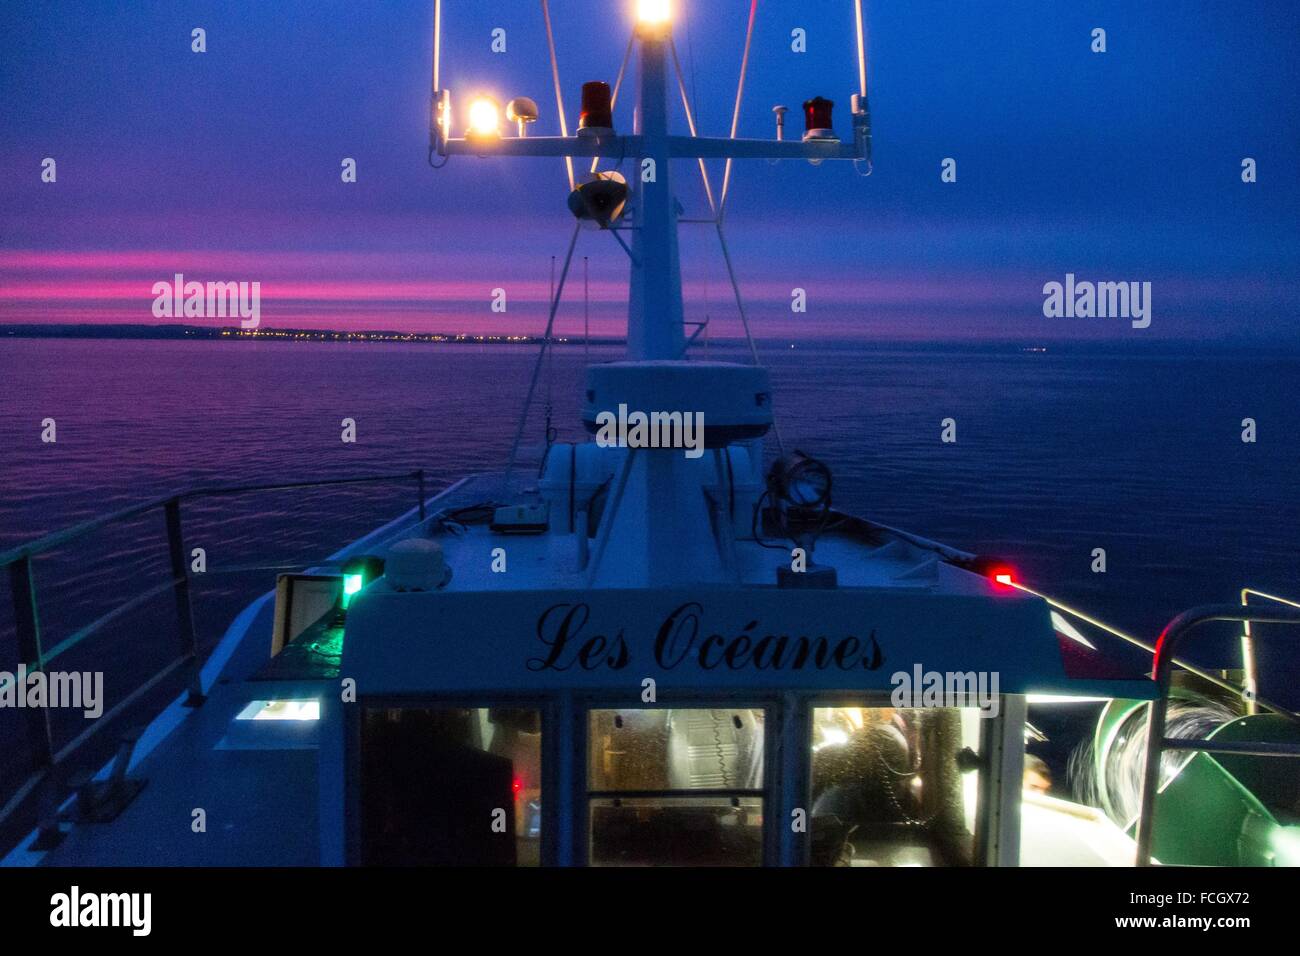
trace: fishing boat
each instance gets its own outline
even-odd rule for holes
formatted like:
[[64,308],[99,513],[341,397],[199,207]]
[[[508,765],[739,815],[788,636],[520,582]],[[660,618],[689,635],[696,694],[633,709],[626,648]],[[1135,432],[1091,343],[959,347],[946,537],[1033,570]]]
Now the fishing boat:
[[[440,85],[442,2],[435,6],[429,164],[483,156],[564,160],[575,222],[536,367],[540,370],[580,235],[596,236],[630,268],[626,357],[588,367],[582,416],[589,441],[549,443],[536,469],[517,460],[429,495],[423,473],[317,481],[414,481],[419,495],[412,509],[316,565],[279,572],[207,656],[196,645],[181,507],[195,497],[266,489],[221,487],[172,496],[41,539],[1,556],[13,589],[21,665],[42,676],[103,618],[52,648],[42,642],[32,560],[116,520],[161,510],[167,522],[171,577],[128,603],[174,597],[181,643],[175,660],[107,714],[103,723],[170,679],[185,689],[92,772],[76,773],[99,726],[61,741],[45,709],[26,713],[33,770],[6,799],[0,820],[34,819],[2,860],[13,866],[221,865],[969,866],[1293,865],[1300,861],[1300,796],[1292,758],[1300,754],[1300,716],[1259,694],[1254,651],[1261,624],[1300,624],[1300,604],[1247,588],[1239,604],[1209,605],[1181,614],[1150,644],[1031,588],[1006,560],[972,553],[835,509],[833,464],[786,446],[777,428],[778,402],[751,338],[752,365],[701,359],[684,318],[677,234],[683,215],[673,183],[696,160],[729,271],[723,215],[735,161],[848,162],[870,175],[872,142],[862,4],[852,5],[859,80],[844,123],[827,97],[803,101],[804,132],[788,137],[781,105],[772,139],[737,137],[755,15],[752,7],[730,136],[700,135],[674,44],[668,0],[641,0],[618,79],[584,83],[577,129],[570,133],[552,41],[559,135],[532,135],[540,110],[532,98],[462,102],[469,129],[458,137],[452,93]],[[1102,712],[1080,760],[1094,799],[1050,795],[1026,743],[1039,735],[1028,708],[1091,704]],[[1187,636],[1206,621],[1244,622],[1242,669],[1232,673],[1196,667],[1181,656]],[[1101,649],[1122,640],[1148,651],[1150,667],[1128,672]],[[726,161],[721,189],[714,191],[705,160]],[[669,113],[679,92],[687,133],[674,132]],[[620,108],[635,72],[634,111]]]

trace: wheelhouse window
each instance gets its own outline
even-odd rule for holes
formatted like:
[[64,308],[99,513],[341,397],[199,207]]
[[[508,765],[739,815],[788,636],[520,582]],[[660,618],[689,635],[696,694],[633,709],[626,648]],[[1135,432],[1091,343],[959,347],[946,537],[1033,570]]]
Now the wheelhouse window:
[[638,865],[761,866],[763,855],[763,823],[764,711],[756,709],[660,709],[592,710],[589,717],[589,833],[590,863],[599,866]]
[[812,806],[810,816],[813,864],[827,866],[922,866],[967,865],[973,862],[975,821],[978,791],[976,766],[980,743],[980,715],[975,708],[915,708],[830,707],[814,709],[812,747]]
[[540,862],[541,810],[541,718],[537,710],[493,708],[369,708],[364,710],[361,728],[360,769],[361,862],[366,865],[535,866]]

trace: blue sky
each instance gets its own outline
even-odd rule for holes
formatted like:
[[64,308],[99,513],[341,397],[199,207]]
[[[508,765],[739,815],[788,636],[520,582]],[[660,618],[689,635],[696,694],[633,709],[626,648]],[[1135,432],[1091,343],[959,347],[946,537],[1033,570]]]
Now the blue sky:
[[[1288,2],[866,2],[876,167],[866,180],[845,166],[752,162],[737,168],[727,230],[760,334],[922,339],[1160,339],[1289,342],[1296,338],[1300,220],[1300,5]],[[168,3],[5,4],[0,61],[4,101],[0,321],[151,321],[149,287],[179,270],[194,278],[263,280],[264,324],[535,332],[541,327],[550,256],[562,254],[570,223],[560,161],[456,159],[437,173],[425,164],[433,2]],[[842,133],[855,77],[851,0],[760,0],[741,135],[769,136],[772,104],[832,97]],[[537,132],[559,132],[538,1],[445,2],[444,83],[460,102],[476,91],[533,96],[542,108]],[[735,90],[749,0],[680,0],[676,39],[705,133],[726,134]],[[573,124],[583,80],[614,79],[630,31],[630,0],[552,2],[566,106]],[[1041,285],[1064,277],[1153,282],[1153,326],[1140,332],[1117,320],[1044,318]],[[688,312],[712,316],[720,335],[737,330],[716,245],[701,227],[682,229]],[[579,254],[590,256],[597,329],[621,333],[626,260],[608,236],[584,234]],[[706,210],[694,168],[683,163],[677,178],[689,215]],[[488,309],[491,288],[506,287],[515,306],[503,317]],[[790,314],[790,288],[808,289],[809,313]],[[358,160],[358,183],[340,182],[342,157]],[[39,181],[44,156],[57,158],[58,183]],[[1257,159],[1259,182],[1241,183],[1241,159]],[[190,52],[190,30],[206,29],[208,53]],[[943,158],[957,159],[957,183],[939,181]],[[808,52],[791,52],[790,31],[807,30]],[[507,53],[491,53],[491,30],[506,29]],[[1089,50],[1094,27],[1106,29],[1107,53]],[[562,329],[581,319],[576,307],[562,313]],[[630,96],[617,114],[630,127]]]

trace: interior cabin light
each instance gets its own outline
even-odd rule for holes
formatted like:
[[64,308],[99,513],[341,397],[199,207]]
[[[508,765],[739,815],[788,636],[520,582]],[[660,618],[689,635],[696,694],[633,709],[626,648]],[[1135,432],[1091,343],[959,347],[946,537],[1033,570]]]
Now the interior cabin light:
[[1094,696],[1063,695],[1044,693],[1031,693],[1026,695],[1026,701],[1030,704],[1051,705],[1056,704],[1109,703],[1113,698]]
[[493,98],[486,96],[479,96],[471,102],[468,113],[469,123],[469,136],[476,138],[493,138],[500,136],[501,111],[499,105]]
[[833,129],[832,113],[834,102],[819,96],[803,102],[806,130],[804,139],[836,139]]
[[613,133],[612,102],[611,89],[607,83],[601,81],[585,82],[582,87],[581,106],[578,129],[579,133],[598,134]]
[[236,721],[263,720],[290,721],[318,721],[320,717],[320,700],[311,700],[255,700],[250,702],[236,716]]

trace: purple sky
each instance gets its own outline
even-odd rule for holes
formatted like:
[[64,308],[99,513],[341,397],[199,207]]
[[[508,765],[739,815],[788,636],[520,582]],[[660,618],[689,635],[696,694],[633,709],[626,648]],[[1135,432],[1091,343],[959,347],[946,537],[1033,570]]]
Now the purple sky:
[[[1300,195],[1292,154],[1300,136],[1300,13],[1293,3],[1208,3],[1197,10],[1136,10],[1119,0],[1071,5],[1022,0],[979,8],[924,0],[905,5],[867,4],[877,171],[864,180],[846,166],[750,163],[737,167],[727,229],[757,333],[764,337],[858,336],[881,339],[1145,339],[1295,342]],[[375,7],[330,0],[240,7],[194,2],[94,3],[66,9],[21,2],[6,4],[0,75],[7,109],[0,245],[0,322],[152,322],[152,285],[181,271],[187,279],[261,282],[263,325],[537,334],[544,325],[550,256],[562,254],[571,224],[560,162],[457,159],[437,173],[425,164],[431,4],[402,1]],[[768,136],[771,105],[821,93],[835,98],[842,132],[854,74],[850,2],[816,4],[761,2],[741,135]],[[542,108],[538,132],[558,132],[538,4],[521,0],[489,6],[447,0],[444,81],[455,93],[531,94]],[[749,3],[678,0],[689,11],[675,33],[705,133],[726,133]],[[570,122],[583,79],[614,79],[628,33],[627,3],[552,2]],[[1153,325],[1140,333],[1122,319],[1045,319],[1041,286],[1070,272],[1082,279],[1151,281]],[[681,227],[688,318],[710,315],[715,336],[740,333],[721,258],[707,226]],[[593,327],[599,335],[623,332],[626,260],[609,236],[584,232],[577,255],[590,255]],[[676,173],[688,216],[706,212],[695,167],[682,162]],[[558,326],[569,335],[581,328],[581,259]],[[192,27],[208,30],[208,53],[190,53]],[[808,290],[808,314],[790,313],[792,288]],[[358,160],[358,183],[340,182],[342,157]],[[1259,182],[1241,183],[1242,157],[1258,160]],[[492,28],[507,29],[507,54],[489,52]],[[791,28],[808,31],[808,53],[790,52]],[[940,160],[957,158],[958,182],[940,182]],[[1090,52],[1090,30],[1106,27],[1108,52]],[[57,158],[58,183],[40,182],[43,157]],[[507,289],[508,312],[490,311],[493,288]],[[626,100],[615,121],[631,126]]]

